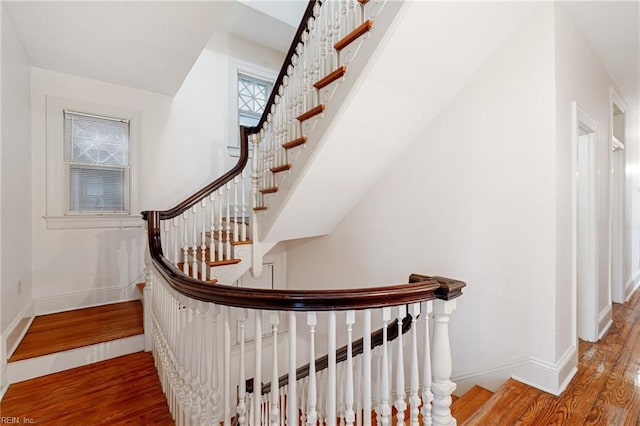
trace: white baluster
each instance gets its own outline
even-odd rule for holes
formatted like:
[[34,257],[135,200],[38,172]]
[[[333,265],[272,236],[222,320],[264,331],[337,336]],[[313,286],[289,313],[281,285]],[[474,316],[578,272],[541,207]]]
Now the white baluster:
[[182,241],[183,261],[183,273],[189,276],[189,268],[188,251],[187,228],[187,218],[188,216],[186,212],[183,215],[182,227],[183,243]]
[[289,354],[288,359],[289,363],[288,376],[288,394],[287,417],[289,425],[297,425],[298,411],[296,369],[297,365],[296,357],[297,325],[295,312],[290,311],[288,315],[288,320]]
[[452,416],[450,411],[451,399],[451,393],[455,390],[456,386],[450,379],[452,372],[452,364],[448,325],[450,316],[456,307],[457,300],[448,300],[450,301],[434,300],[434,322],[432,356],[432,373],[433,377],[432,390],[434,396],[432,414],[434,423],[438,425],[455,425],[456,421]]
[[371,309],[366,309],[363,314],[363,357],[362,361],[363,365],[362,390],[363,424],[366,426],[371,426],[372,398],[372,388],[371,365],[372,361],[371,342]]
[[405,376],[403,346],[402,323],[403,320],[406,315],[406,305],[402,305],[398,307],[397,327],[398,331],[398,336],[396,340],[397,355],[396,368],[396,399],[394,405],[397,411],[396,416],[397,420],[397,424],[404,424],[405,415],[404,413],[407,407],[405,400],[405,382],[404,380]]
[[191,362],[190,366],[191,370],[191,425],[196,425],[198,420],[199,408],[198,402],[199,398],[199,371],[200,365],[198,361],[199,347],[202,343],[199,337],[199,333],[198,308],[194,308],[191,324],[191,328],[192,342],[190,348],[191,358]]
[[215,261],[215,253],[216,249],[215,244],[215,191],[210,194],[210,219],[209,242],[209,261]]
[[328,316],[328,358],[327,381],[327,407],[326,412],[328,421],[328,425],[335,425],[337,416],[336,407],[336,315],[335,311],[329,311]]
[[410,369],[410,393],[409,397],[410,411],[410,426],[419,426],[419,412],[420,398],[418,393],[419,391],[419,378],[418,355],[418,343],[417,339],[418,317],[420,314],[420,305],[417,303],[409,305],[409,312],[411,316],[411,353],[410,360],[411,364]]
[[216,260],[223,260],[224,253],[223,236],[223,210],[224,196],[223,198],[224,193],[222,187],[218,191],[218,248],[216,256]]
[[237,410],[239,426],[245,426],[247,411],[248,408],[246,402],[246,384],[245,361],[245,324],[247,311],[244,309],[238,310],[239,332],[240,349],[239,372],[238,401]]
[[242,214],[241,221],[241,240],[246,242],[247,238],[247,226],[246,221],[248,217],[246,207],[246,190],[245,186],[246,178],[246,174],[245,170],[243,170],[240,178],[241,184],[241,216]]
[[260,310],[255,310],[255,335],[254,340],[255,344],[254,357],[254,379],[253,383],[254,395],[254,425],[263,425],[261,416],[262,412],[261,405],[262,400],[261,395],[262,384],[261,380],[262,374],[262,314]]
[[231,218],[230,213],[230,203],[231,197],[230,192],[231,188],[230,187],[230,182],[225,185],[226,189],[226,225],[225,229],[226,233],[225,238],[225,259],[231,259],[231,242],[230,238],[231,230],[230,222]]
[[178,248],[179,229],[178,228],[178,218],[174,218],[172,219],[173,237],[173,247],[174,263],[177,268],[177,265],[180,261],[180,252]]
[[198,278],[197,252],[198,247],[197,242],[197,214],[196,205],[192,209],[192,256],[191,269],[192,267],[191,276],[194,278]]
[[309,363],[309,375],[307,401],[308,405],[307,414],[307,425],[316,425],[318,419],[317,406],[316,370],[315,361],[315,328],[317,324],[317,317],[315,312],[309,312],[307,315],[307,324],[309,327],[310,338],[309,339],[310,348]]
[[432,371],[430,339],[430,319],[433,308],[433,301],[427,301],[421,303],[421,311],[424,318],[424,353],[423,366],[422,401],[423,405],[421,410],[423,419],[423,424],[428,426],[432,424],[432,407],[433,395],[431,387],[432,387]]
[[346,312],[347,336],[347,349],[345,394],[345,420],[347,426],[352,426],[355,420],[355,413],[353,409],[354,401],[354,387],[352,342],[353,338],[352,333],[352,329],[355,322],[355,311],[351,310]]
[[[210,391],[208,384],[208,365],[207,367],[208,352],[206,343],[208,339],[209,335],[207,331],[207,312],[209,307],[207,303],[203,302],[200,302],[201,308],[198,319],[200,323],[200,365],[199,374],[200,396],[200,424],[206,424],[207,420],[207,411],[208,399]],[[212,352],[215,352],[216,348],[214,343]],[[215,369],[215,365],[210,366]]]
[[211,424],[220,425],[218,402],[219,398],[218,390],[219,386],[218,363],[218,347],[215,345],[218,341],[218,329],[217,325],[218,315],[220,314],[221,310],[220,306],[212,304],[210,311],[211,311],[212,327],[213,331],[211,335],[213,343],[212,347],[211,366],[211,393],[210,398],[211,420]]
[[200,257],[201,255],[201,275],[200,279],[206,282],[207,278],[207,270],[206,243],[206,198],[201,201],[202,210],[201,231],[201,246],[200,248],[201,252]]
[[[231,411],[230,407],[231,399],[231,386],[230,382],[231,380],[230,376],[231,368],[231,341],[230,318],[230,308],[226,306],[222,308],[223,322],[223,396],[223,418],[224,426],[231,426]],[[244,385],[241,382],[240,386]]]
[[384,307],[382,310],[383,332],[382,358],[381,373],[380,401],[378,409],[381,424],[386,426],[391,424],[390,418],[391,410],[389,403],[390,386],[389,385],[390,381],[389,374],[389,363],[388,359],[389,355],[387,337],[387,328],[391,315],[390,308]]
[[239,177],[235,176],[233,179],[234,191],[234,214],[233,237],[233,241],[238,243],[239,239],[239,227],[238,223],[239,219],[238,191],[239,181]]
[[271,390],[271,399],[270,422],[271,426],[277,426],[279,422],[279,394],[278,390],[279,386],[278,363],[278,358],[277,337],[279,321],[279,316],[277,312],[272,312],[270,315],[270,323],[272,327],[273,349],[272,355],[273,361],[272,367]]
[[186,388],[187,384],[186,365],[186,348],[189,341],[188,339],[187,324],[188,319],[186,307],[178,303],[179,314],[179,325],[180,329],[179,338],[178,365],[179,384],[178,389],[178,393],[179,417],[175,420],[179,426],[186,424]]

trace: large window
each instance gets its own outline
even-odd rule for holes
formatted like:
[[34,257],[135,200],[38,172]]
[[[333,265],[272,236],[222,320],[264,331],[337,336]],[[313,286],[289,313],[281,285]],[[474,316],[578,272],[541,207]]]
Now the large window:
[[129,120],[100,116],[68,111],[64,111],[64,157],[67,181],[67,205],[66,214],[129,213]]
[[230,103],[229,150],[231,156],[239,156],[239,126],[253,127],[257,125],[266,107],[277,74],[273,71],[255,66],[251,64],[233,61],[230,67],[230,88],[234,88],[230,92]]
[[244,126],[251,127],[257,125],[263,113],[270,94],[273,82],[247,75],[239,72],[238,75],[238,124]]
[[46,96],[46,219],[48,229],[97,228],[123,228],[140,227],[144,224],[140,216],[137,172],[139,160],[137,153],[140,142],[141,113],[118,106],[90,103],[84,101]]

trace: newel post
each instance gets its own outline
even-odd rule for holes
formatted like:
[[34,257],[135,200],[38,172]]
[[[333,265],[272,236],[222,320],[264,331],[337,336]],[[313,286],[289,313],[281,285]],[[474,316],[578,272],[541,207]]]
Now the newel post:
[[262,272],[262,248],[259,242],[259,235],[258,216],[255,209],[258,205],[258,198],[260,195],[258,191],[259,183],[259,174],[258,170],[259,166],[259,138],[255,133],[249,136],[249,141],[252,145],[252,150],[253,154],[252,161],[252,176],[251,180],[252,184],[251,209],[251,219],[252,259],[251,272],[253,277],[256,278],[260,276]]
[[432,413],[432,417],[434,425],[456,425],[456,421],[451,414],[450,406],[452,401],[451,396],[457,385],[450,380],[452,373],[452,359],[449,332],[449,323],[450,315],[455,311],[457,304],[457,300],[443,300],[435,299],[433,307],[433,315],[434,321],[432,347],[432,390],[433,394]]

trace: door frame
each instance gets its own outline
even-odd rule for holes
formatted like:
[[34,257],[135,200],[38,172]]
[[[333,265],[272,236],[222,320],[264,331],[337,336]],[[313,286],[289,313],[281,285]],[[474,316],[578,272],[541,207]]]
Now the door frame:
[[[573,239],[572,243],[573,271],[573,317],[575,321],[574,329],[574,339],[577,343],[578,338],[589,341],[597,341],[599,337],[599,317],[598,300],[599,282],[598,278],[599,268],[598,261],[600,253],[599,244],[598,201],[599,192],[598,181],[598,148],[599,144],[598,131],[598,123],[579,107],[577,103],[572,102],[572,125],[573,187],[572,191],[573,205]],[[594,260],[595,273],[593,283],[590,287],[582,288],[578,278],[579,258],[578,254],[581,249],[578,244],[579,230],[579,155],[579,149],[580,127],[588,129],[588,134],[593,134],[592,146],[593,152],[593,159],[588,171],[593,177],[593,186],[590,194],[592,198],[590,202],[592,211],[592,238],[587,244],[586,250]]]

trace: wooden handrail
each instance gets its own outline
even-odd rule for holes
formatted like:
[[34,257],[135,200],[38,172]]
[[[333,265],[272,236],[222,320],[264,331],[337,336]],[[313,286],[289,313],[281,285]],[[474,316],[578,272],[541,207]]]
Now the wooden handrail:
[[279,87],[283,84],[289,66],[293,65],[293,58],[296,53],[296,49],[298,45],[302,40],[303,33],[308,30],[308,21],[313,15],[314,9],[319,0],[309,0],[309,1],[293,39],[284,61],[274,85],[269,98],[262,115],[258,123],[255,127],[250,129],[250,134],[258,133],[267,120],[268,116],[271,111],[271,107],[275,104],[275,100],[278,92]]
[[[171,219],[178,216],[188,210],[207,196],[222,187],[242,172],[246,166],[249,155],[249,129],[244,126],[240,126],[240,154],[236,165],[226,173],[190,196],[182,202],[170,209],[158,212],[160,220],[164,220]],[[148,222],[148,218],[153,211],[144,211],[141,213],[144,220]],[[161,226],[158,222],[157,226]]]
[[[398,320],[396,319],[387,325],[387,341],[390,342],[394,340],[398,337]],[[383,327],[371,333],[371,350],[383,344]],[[364,353],[364,342],[362,337],[352,343],[352,356],[355,357]],[[309,376],[310,364],[308,363],[296,369],[296,380],[300,380]],[[325,355],[315,360],[316,373],[328,368],[328,355]],[[336,349],[336,363],[347,361],[347,345]],[[411,329],[412,318],[409,314],[402,319],[402,333],[403,335]],[[252,393],[254,388],[253,382],[254,378],[246,380],[246,393]],[[281,388],[289,383],[288,375],[284,374],[279,379],[279,388]],[[261,394],[265,394],[270,392],[271,383],[262,384]]]
[[[220,284],[212,286],[183,274],[163,255],[161,245],[160,216],[158,211],[150,211],[148,217],[148,237],[150,254],[158,271],[167,281],[170,286],[180,293],[193,299],[241,308],[284,311],[311,311],[358,310],[414,303],[443,297],[437,293],[441,285],[438,281],[433,280],[380,287],[326,290],[290,290],[243,288]],[[464,287],[464,283],[459,284]]]

